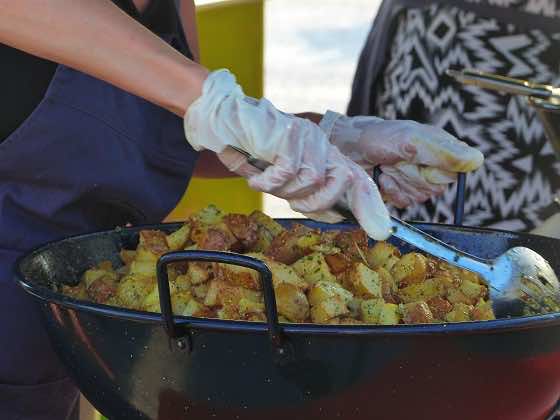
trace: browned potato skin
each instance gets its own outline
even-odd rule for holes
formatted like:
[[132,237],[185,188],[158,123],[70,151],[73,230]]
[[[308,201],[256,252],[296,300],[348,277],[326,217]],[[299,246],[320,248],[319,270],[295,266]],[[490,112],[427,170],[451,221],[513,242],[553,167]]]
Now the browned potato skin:
[[427,301],[427,303],[434,317],[438,320],[445,320],[446,315],[453,309],[452,305],[446,300],[441,297],[435,297]]
[[304,322],[309,316],[309,304],[306,295],[294,285],[287,283],[280,283],[275,290],[275,294],[278,311],[278,313],[293,322]]
[[414,302],[414,303],[403,304],[403,319],[405,323],[410,324],[430,323],[434,322],[434,318],[432,313],[428,305],[424,302]]
[[169,251],[169,248],[167,244],[166,235],[162,231],[152,230],[144,230],[139,232],[139,250],[144,249],[148,251],[157,256],[160,256]]
[[325,255],[325,259],[329,267],[331,272],[335,275],[341,274],[350,269],[352,265],[352,261],[349,257],[342,253],[336,253],[338,254]]
[[108,276],[103,276],[93,281],[87,288],[87,292],[90,297],[97,303],[105,303],[111,298],[115,296],[117,291],[117,284],[114,279]]
[[391,267],[386,266],[387,262],[392,259],[399,259],[401,256],[400,250],[393,245],[386,242],[380,241],[367,251],[366,256],[369,266],[373,268],[383,267],[390,271]]
[[363,230],[357,229],[356,230],[344,231],[340,232],[334,239],[336,245],[351,261],[360,262],[364,262],[363,259],[366,255],[368,248],[368,238],[366,234]]
[[314,230],[302,225],[295,224],[290,230],[284,231],[274,238],[268,250],[265,251],[265,255],[268,256],[277,261],[288,265],[292,264],[312,250],[306,250],[297,245],[300,238],[314,231]]
[[257,242],[258,238],[258,227],[255,222],[251,220],[248,216],[240,214],[229,214],[223,217],[224,222],[233,234],[240,244],[241,251],[245,251],[252,250]]

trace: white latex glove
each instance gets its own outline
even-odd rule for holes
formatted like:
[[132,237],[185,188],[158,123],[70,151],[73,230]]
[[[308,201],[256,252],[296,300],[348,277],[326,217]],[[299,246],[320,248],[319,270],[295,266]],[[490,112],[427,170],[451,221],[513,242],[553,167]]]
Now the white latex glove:
[[449,184],[455,182],[457,173],[476,170],[482,165],[484,158],[480,152],[457,139],[442,129],[412,121],[400,120],[384,120],[380,118],[367,116],[347,117],[328,110],[319,124],[332,143],[337,146],[341,152],[367,170],[379,165],[383,173],[379,178],[379,185],[384,198],[392,204],[400,208],[423,202],[432,196],[441,194]]
[[[322,130],[312,122],[279,111],[266,99],[257,100],[246,96],[231,74],[224,69],[210,74],[204,84],[202,95],[188,108],[184,122],[186,137],[195,150],[207,149],[216,152],[224,164],[231,170],[247,178],[251,187],[287,200],[292,208],[315,219],[330,222],[340,221],[340,217],[330,209],[339,201],[348,207],[367,233],[375,239],[386,239],[390,234],[390,218],[378,189],[363,169],[347,158],[334,146],[330,144]],[[249,166],[245,158],[226,146],[238,147],[257,159],[272,163],[265,171],[261,172]]]

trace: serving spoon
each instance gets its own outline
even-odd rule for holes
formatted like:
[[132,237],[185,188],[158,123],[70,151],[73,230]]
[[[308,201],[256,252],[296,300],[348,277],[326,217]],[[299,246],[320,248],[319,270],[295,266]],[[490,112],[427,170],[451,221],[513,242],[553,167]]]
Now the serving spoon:
[[[560,311],[560,283],[554,271],[546,259],[536,252],[526,247],[515,247],[508,250],[493,260],[484,259],[467,253],[449,245],[442,241],[395,217],[391,216],[391,223],[392,235],[439,259],[443,260],[452,265],[478,274],[486,281],[489,287],[489,293],[495,315],[499,317],[531,315]],[[233,149],[244,156],[249,164],[263,172],[270,164],[261,160],[256,159],[246,152],[238,148],[229,146]],[[351,212],[342,205],[337,203],[333,209],[349,221],[359,224]]]

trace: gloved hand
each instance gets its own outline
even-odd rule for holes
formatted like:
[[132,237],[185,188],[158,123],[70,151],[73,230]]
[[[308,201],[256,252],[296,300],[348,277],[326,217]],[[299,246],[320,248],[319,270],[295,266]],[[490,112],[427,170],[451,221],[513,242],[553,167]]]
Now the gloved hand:
[[396,120],[384,120],[380,118],[367,116],[347,117],[328,110],[319,125],[327,135],[331,143],[339,148],[341,152],[367,170],[379,165],[383,173],[379,178],[379,186],[385,199],[394,205],[401,208],[425,201],[432,196],[441,194],[449,184],[455,182],[458,172],[469,172],[477,169],[482,165],[484,158],[480,152],[441,129],[412,121]]
[[[231,73],[221,70],[210,74],[204,84],[201,96],[189,106],[184,119],[185,133],[190,144],[197,150],[207,149],[216,152],[224,164],[231,170],[247,178],[251,187],[287,200],[293,209],[318,220],[333,222],[341,220],[338,215],[330,210],[335,203],[340,202],[347,206],[367,233],[375,239],[386,239],[390,234],[390,217],[377,188],[364,170],[347,158],[334,146],[330,144],[322,130],[310,121],[280,112],[266,99],[257,100],[246,96]],[[253,157],[272,164],[262,172],[248,165],[246,159],[226,146],[234,146],[248,153]]]

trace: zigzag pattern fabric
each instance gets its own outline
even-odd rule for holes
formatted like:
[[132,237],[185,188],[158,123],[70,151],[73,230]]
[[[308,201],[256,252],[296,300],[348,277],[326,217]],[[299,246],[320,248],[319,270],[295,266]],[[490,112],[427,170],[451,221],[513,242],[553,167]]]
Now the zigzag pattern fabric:
[[[470,68],[543,83],[560,84],[560,18],[557,33],[546,33],[538,28],[523,30],[510,23],[483,16],[462,8],[419,2],[422,6],[407,9],[398,15],[396,29],[388,47],[386,63],[374,87],[371,102],[375,115],[390,119],[412,119],[442,127],[483,152],[487,158],[484,166],[478,171],[468,177],[465,213],[465,224],[517,231],[528,231],[540,223],[538,211],[549,204],[560,191],[560,167],[534,110],[528,106],[526,99],[498,93],[471,86],[460,86],[444,75],[447,68]],[[452,223],[455,190],[448,190],[445,195],[426,204],[395,212],[405,219]],[[469,0],[474,3],[505,7],[550,17],[560,17],[560,6],[556,0]]]

